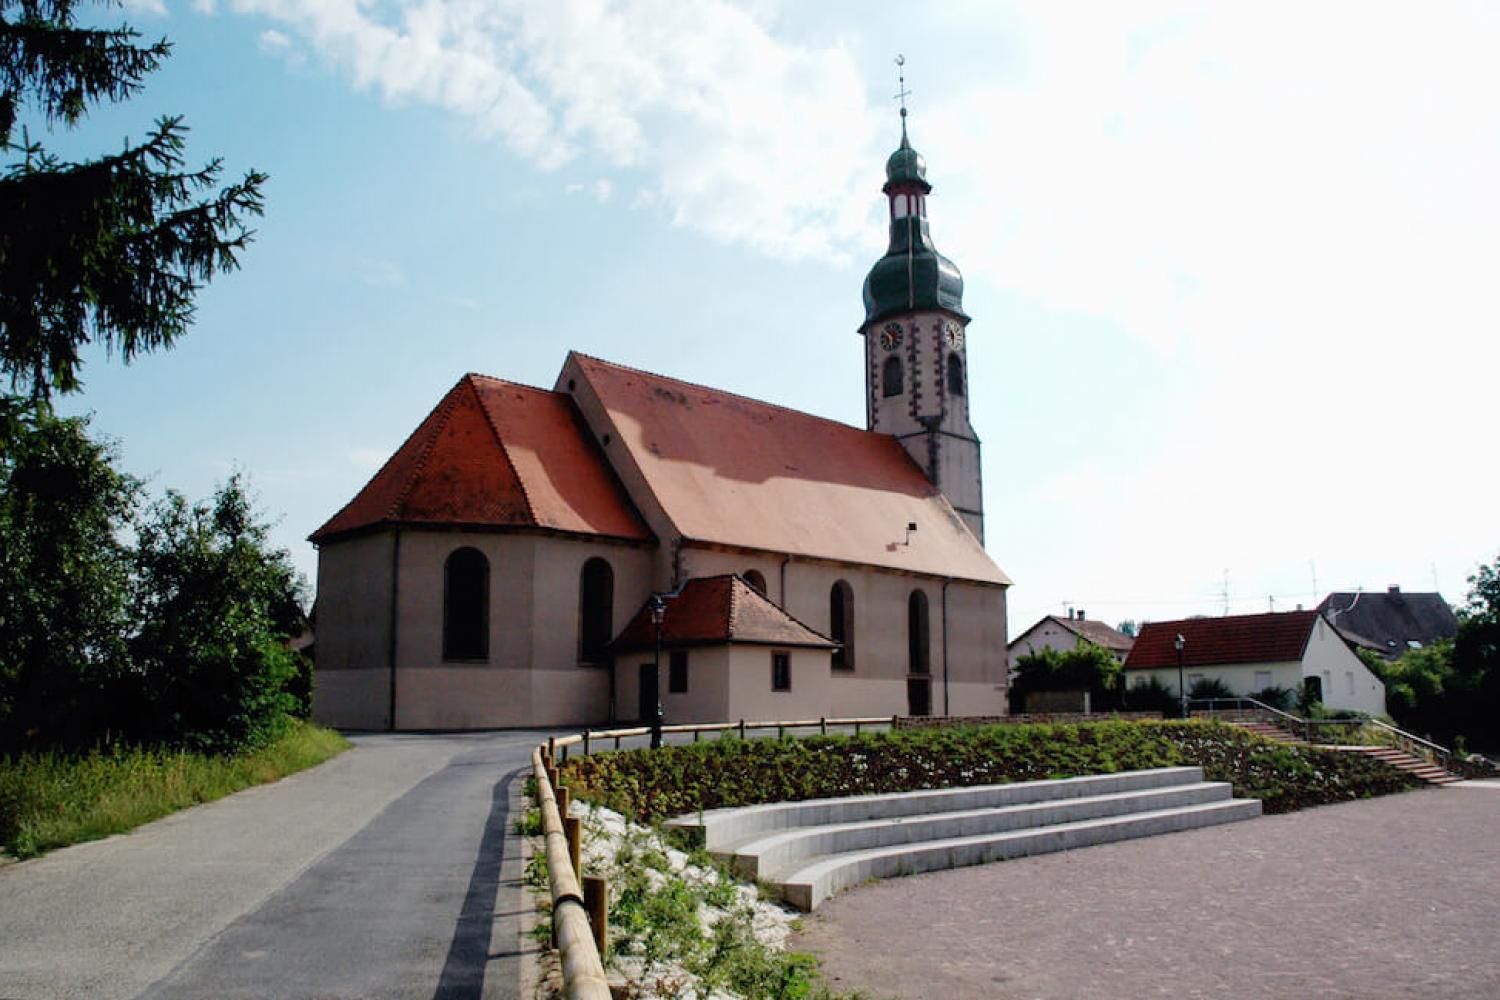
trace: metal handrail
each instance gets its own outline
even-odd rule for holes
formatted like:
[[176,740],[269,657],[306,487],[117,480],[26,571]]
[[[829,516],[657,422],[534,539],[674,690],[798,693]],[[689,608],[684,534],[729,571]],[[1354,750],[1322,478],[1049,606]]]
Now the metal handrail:
[[[895,727],[898,715],[877,717],[825,718],[797,720],[748,721],[744,719],[734,722],[662,725],[662,733],[693,734],[696,738],[699,734],[737,730],[742,737],[749,731],[777,729],[779,735],[789,730],[816,729],[825,734],[830,727],[853,727],[857,736],[861,727],[887,724]],[[614,749],[619,749],[621,739],[649,735],[652,731],[650,726],[636,726],[627,728],[600,730],[587,729],[579,733],[550,738],[547,745],[551,752],[561,751],[560,759],[566,760],[568,748],[581,744],[585,755],[592,753],[596,743],[603,740],[614,740]]]
[[1300,718],[1249,697],[1238,697],[1229,699],[1198,699],[1190,702],[1190,706],[1197,704],[1208,704],[1208,711],[1214,711],[1217,704],[1227,702],[1253,705],[1257,711],[1264,712],[1288,721],[1302,730],[1307,741],[1312,743],[1311,732],[1313,726],[1370,726],[1390,734],[1398,740],[1409,742],[1431,752],[1444,761],[1452,759],[1452,750],[1374,718],[1350,719],[1308,719]]

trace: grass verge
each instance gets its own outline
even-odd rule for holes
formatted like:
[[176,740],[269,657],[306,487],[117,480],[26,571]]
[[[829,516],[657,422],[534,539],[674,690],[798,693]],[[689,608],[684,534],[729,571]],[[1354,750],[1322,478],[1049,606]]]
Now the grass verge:
[[0,758],[0,849],[18,859],[33,857],[48,850],[124,832],[178,810],[228,795],[253,785],[267,783],[325,761],[350,747],[348,741],[333,731],[299,721],[282,737],[261,749],[241,755],[223,756],[124,747],[78,755],[47,752]]
[[1421,783],[1392,767],[1362,755],[1281,745],[1217,722],[1112,722],[1077,724],[984,726],[886,732],[849,736],[741,740],[732,738],[646,751],[621,751],[571,759],[561,766],[562,779],[576,794],[646,823],[698,810],[813,798],[1021,781],[1179,765],[1201,765],[1208,780],[1232,782],[1236,796],[1259,798],[1269,813],[1405,790]]

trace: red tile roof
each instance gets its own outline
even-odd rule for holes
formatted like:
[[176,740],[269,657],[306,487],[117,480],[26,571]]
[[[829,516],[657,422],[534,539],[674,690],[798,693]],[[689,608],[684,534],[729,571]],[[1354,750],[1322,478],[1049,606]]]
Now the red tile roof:
[[652,538],[585,427],[572,399],[565,395],[472,374],[463,377],[353,500],[310,537],[320,543],[345,533],[382,524],[444,524],[474,526],[525,526],[638,540]]
[[[576,369],[586,384],[576,391],[592,393],[607,412],[623,446],[676,530],[688,540],[883,567],[995,584],[1010,583],[950,505],[893,437],[736,395],[635,370],[573,353],[564,372]],[[908,522],[919,526],[906,545]]]
[[[662,628],[664,646],[676,646],[735,643],[832,648],[837,644],[806,626],[763,596],[737,574],[689,579],[676,595],[665,595],[665,611]],[[648,600],[611,644],[617,652],[655,648],[655,633]]]
[[1181,634],[1184,638],[1183,663],[1186,668],[1233,664],[1294,662],[1301,659],[1318,615],[1316,611],[1287,612],[1191,619],[1149,623],[1143,626],[1124,664],[1125,670],[1176,667],[1175,636]]

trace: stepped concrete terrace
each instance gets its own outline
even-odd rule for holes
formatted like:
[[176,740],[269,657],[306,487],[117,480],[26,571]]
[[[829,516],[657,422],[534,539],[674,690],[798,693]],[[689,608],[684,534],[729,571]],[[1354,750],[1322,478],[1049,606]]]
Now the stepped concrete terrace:
[[774,884],[790,904],[810,911],[834,893],[867,880],[984,863],[1229,822],[1260,815],[1259,801],[1232,799],[1229,784],[1204,782],[1201,767],[1175,767],[1053,780],[765,804],[680,817],[666,824],[733,865],[738,872]]

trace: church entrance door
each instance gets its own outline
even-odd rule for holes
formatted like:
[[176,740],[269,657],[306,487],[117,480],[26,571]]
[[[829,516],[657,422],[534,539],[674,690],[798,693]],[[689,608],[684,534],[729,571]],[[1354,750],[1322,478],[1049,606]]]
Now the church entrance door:
[[657,701],[658,675],[655,663],[644,663],[639,666],[639,692],[638,721],[642,724],[650,724],[654,719]]
[[908,694],[908,716],[926,716],[930,714],[930,679],[926,677],[909,677],[907,682]]

